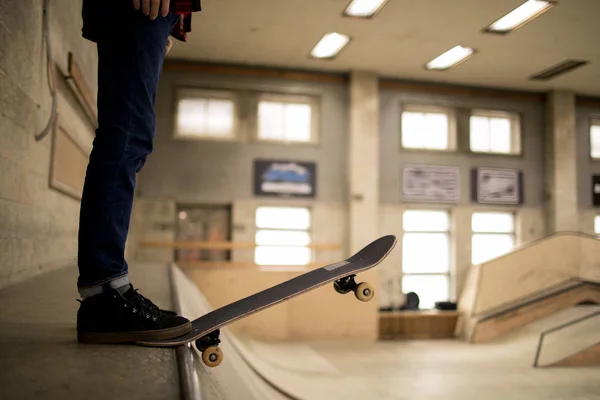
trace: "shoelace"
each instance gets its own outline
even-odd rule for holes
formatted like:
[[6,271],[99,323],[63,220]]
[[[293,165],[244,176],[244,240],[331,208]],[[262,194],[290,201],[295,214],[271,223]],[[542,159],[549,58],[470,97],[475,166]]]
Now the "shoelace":
[[147,319],[157,320],[161,313],[159,308],[139,293],[138,294],[138,289],[135,289],[135,293],[127,301],[128,306],[132,307],[134,312]]
[[160,308],[153,303],[153,302],[146,298],[140,293],[137,291],[140,289],[135,289],[135,290],[143,303],[147,306],[151,308],[157,310],[155,311],[160,311]]

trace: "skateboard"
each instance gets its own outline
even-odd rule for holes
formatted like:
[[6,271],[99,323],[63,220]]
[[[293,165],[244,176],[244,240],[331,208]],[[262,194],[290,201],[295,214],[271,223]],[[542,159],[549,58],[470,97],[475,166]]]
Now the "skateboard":
[[342,295],[352,291],[357,299],[364,302],[370,301],[374,295],[374,288],[367,282],[356,283],[355,278],[356,274],[372,268],[379,264],[391,251],[394,247],[397,239],[394,235],[387,235],[375,240],[347,259],[314,270],[214,310],[192,321],[192,331],[184,335],[169,339],[135,342],[139,345],[154,347],[171,347],[180,346],[195,341],[196,347],[202,354],[203,363],[211,368],[219,365],[223,358],[223,353],[218,346],[220,342],[219,337],[221,327],[309,291],[333,282],[334,290]]

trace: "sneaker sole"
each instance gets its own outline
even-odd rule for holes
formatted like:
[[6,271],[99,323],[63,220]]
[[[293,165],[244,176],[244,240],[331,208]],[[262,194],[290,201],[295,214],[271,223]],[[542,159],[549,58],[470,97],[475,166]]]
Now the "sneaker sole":
[[91,344],[114,344],[150,340],[158,340],[169,339],[187,334],[192,330],[192,325],[190,321],[185,324],[181,325],[175,327],[157,330],[121,332],[108,332],[96,333],[78,332],[78,340],[80,343]]

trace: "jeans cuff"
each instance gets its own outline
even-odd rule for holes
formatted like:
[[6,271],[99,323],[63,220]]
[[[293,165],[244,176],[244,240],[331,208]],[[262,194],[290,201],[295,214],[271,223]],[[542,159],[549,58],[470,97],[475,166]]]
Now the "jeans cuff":
[[90,297],[101,293],[108,289],[116,289],[130,284],[128,274],[125,274],[108,281],[103,282],[92,286],[78,286],[79,295],[83,298]]

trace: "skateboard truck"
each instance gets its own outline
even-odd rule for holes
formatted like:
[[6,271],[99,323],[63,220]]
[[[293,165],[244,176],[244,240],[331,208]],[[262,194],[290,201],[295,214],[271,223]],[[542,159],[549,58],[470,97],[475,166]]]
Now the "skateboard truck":
[[222,362],[223,358],[223,354],[221,350],[218,346],[221,342],[219,338],[220,334],[220,330],[218,329],[194,341],[196,346],[199,351],[202,352],[202,359],[205,365],[212,367],[216,367]]
[[354,278],[357,276],[353,274],[345,277],[338,280],[334,281],[333,286],[337,293],[344,294],[353,291],[357,299],[361,301],[366,302],[370,301],[374,295],[374,290],[372,286],[367,282],[362,282],[357,284]]

